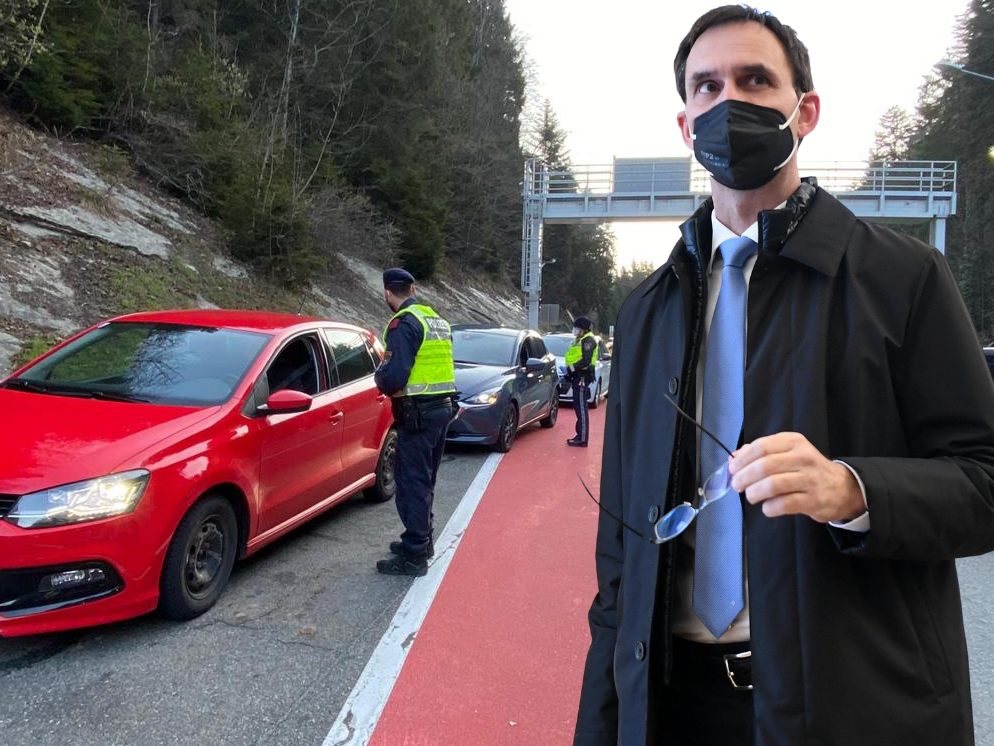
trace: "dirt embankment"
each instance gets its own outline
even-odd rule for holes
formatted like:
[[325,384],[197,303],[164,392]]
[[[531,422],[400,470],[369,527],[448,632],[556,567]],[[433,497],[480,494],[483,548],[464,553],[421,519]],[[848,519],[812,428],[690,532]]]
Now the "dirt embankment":
[[[383,302],[380,275],[385,258],[350,255],[346,246],[336,253],[326,271],[303,290],[292,292],[256,277],[225,253],[223,232],[217,225],[163,193],[136,174],[122,153],[106,147],[60,140],[32,130],[0,109],[0,376],[29,351],[39,351],[77,330],[109,316],[132,311],[173,307],[263,308],[320,315],[380,329],[389,314]],[[419,285],[419,295],[453,322],[496,322],[523,327],[527,318],[521,297],[512,287],[488,284],[449,269],[449,276]]]

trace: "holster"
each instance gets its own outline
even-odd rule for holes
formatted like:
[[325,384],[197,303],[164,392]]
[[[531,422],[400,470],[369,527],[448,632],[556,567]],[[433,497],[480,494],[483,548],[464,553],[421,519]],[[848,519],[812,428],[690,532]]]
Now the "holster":
[[423,423],[420,410],[414,397],[406,397],[395,398],[392,403],[394,418],[397,424],[404,430],[408,432],[420,432],[423,428]]

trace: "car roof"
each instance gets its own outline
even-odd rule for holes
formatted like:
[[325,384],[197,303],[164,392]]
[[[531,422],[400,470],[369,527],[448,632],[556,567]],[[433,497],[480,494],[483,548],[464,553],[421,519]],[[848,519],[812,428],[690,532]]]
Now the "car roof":
[[359,330],[357,326],[315,317],[265,311],[220,309],[191,309],[187,310],[168,310],[133,313],[109,319],[113,322],[134,322],[159,323],[226,328],[247,331],[267,333],[320,323]]
[[498,326],[465,324],[455,324],[450,327],[453,331],[466,331],[491,333],[503,336],[516,336],[528,333],[528,330]]

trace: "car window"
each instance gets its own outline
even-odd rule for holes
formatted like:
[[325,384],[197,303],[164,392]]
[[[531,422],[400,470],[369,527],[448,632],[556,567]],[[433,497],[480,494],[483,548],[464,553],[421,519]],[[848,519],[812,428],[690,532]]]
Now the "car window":
[[529,358],[533,356],[531,350],[531,345],[529,339],[526,338],[521,344],[518,361],[521,367],[525,367]]
[[559,357],[565,357],[567,351],[573,342],[573,336],[548,336],[544,338],[545,344],[552,354]]
[[453,355],[456,362],[462,362],[505,367],[517,364],[516,353],[518,349],[515,337],[506,333],[496,332],[485,330],[452,330]]
[[544,358],[547,353],[547,349],[542,338],[531,338],[532,352],[531,357]]
[[348,331],[325,329],[324,334],[329,346],[337,373],[339,386],[372,375],[376,367],[374,355],[367,342],[357,333]]
[[115,322],[98,327],[21,373],[20,378],[41,384],[53,393],[71,393],[138,398],[152,403],[190,405],[217,404],[227,399],[267,342],[267,335],[226,329],[157,323]]
[[311,335],[294,338],[279,352],[267,370],[266,377],[270,394],[286,389],[296,390],[313,396],[319,393],[320,370],[315,340]]

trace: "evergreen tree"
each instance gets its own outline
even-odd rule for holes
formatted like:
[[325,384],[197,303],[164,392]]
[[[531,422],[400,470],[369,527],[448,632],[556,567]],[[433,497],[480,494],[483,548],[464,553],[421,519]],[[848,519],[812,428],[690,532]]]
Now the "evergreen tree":
[[[613,317],[613,270],[615,262],[614,235],[606,225],[566,225],[554,224],[545,226],[543,233],[543,255],[545,259],[555,259],[556,263],[543,276],[543,301],[560,305],[562,310],[573,315],[589,315],[595,317],[601,327]],[[550,106],[546,101],[540,128],[533,140],[533,156],[544,162],[549,170],[559,172],[555,184],[556,191],[576,190],[576,181],[572,175],[565,134]]]
[[[920,124],[913,139],[910,152],[914,159],[957,160],[957,215],[948,221],[947,256],[981,340],[987,342],[994,340],[994,300],[989,289],[994,281],[994,204],[989,197],[994,191],[994,160],[990,157],[994,141],[994,82],[956,70],[943,71],[941,80],[929,81],[920,94],[919,108]],[[994,76],[994,0],[974,0],[960,24],[958,48],[953,56],[967,69]]]

